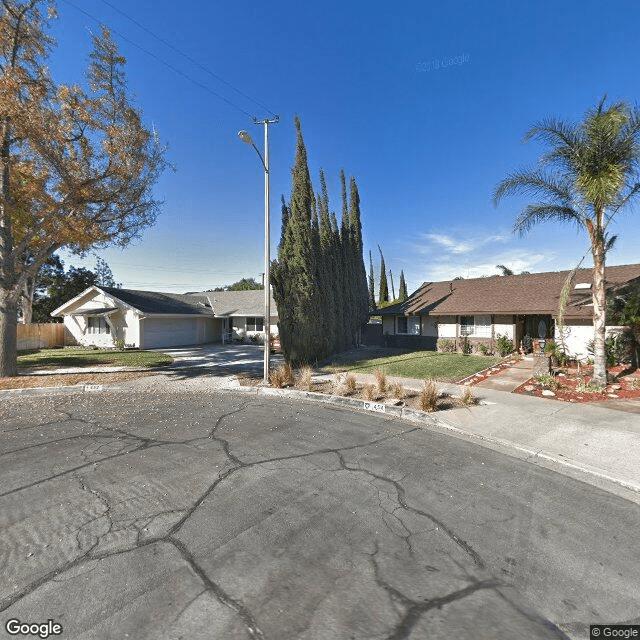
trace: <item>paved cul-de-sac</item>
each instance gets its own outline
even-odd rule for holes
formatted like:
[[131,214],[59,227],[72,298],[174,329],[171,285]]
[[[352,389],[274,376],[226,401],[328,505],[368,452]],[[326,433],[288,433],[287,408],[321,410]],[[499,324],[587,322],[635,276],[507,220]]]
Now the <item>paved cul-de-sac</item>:
[[527,639],[588,637],[589,623],[637,621],[640,586],[639,505],[603,490],[478,445],[389,417],[279,398],[229,392],[108,392],[3,399],[0,409],[0,637],[11,637],[6,622],[59,624],[64,639],[120,638],[145,639],[431,639],[459,637]]

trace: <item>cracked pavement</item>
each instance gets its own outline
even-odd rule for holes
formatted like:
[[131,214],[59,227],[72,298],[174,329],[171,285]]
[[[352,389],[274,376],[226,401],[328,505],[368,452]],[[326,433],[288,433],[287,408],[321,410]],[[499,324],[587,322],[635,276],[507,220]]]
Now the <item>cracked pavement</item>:
[[383,416],[271,397],[250,397],[228,392],[146,393],[114,392],[4,400],[0,409],[0,637],[10,637],[3,626],[11,617],[27,622],[55,621],[63,626],[62,638],[256,639],[387,640],[405,638],[588,638],[589,623],[637,622],[640,587],[640,506],[600,489],[471,443]]

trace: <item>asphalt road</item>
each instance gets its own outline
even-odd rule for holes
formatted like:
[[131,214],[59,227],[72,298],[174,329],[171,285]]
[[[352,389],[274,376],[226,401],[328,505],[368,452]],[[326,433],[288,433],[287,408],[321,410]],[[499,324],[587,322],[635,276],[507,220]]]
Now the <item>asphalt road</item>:
[[140,394],[111,392],[2,400],[0,412],[0,637],[14,637],[5,630],[7,620],[62,625],[62,638],[338,640],[484,638],[489,639],[588,638],[589,623],[640,622],[640,506],[589,485],[465,441],[382,416],[273,398],[218,393]]

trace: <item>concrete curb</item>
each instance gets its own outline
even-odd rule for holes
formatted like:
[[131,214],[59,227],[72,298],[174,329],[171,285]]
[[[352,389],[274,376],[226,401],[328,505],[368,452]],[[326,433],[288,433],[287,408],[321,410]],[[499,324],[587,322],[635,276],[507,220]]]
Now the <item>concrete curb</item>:
[[7,398],[24,396],[55,395],[65,395],[77,393],[92,393],[106,391],[125,391],[122,387],[107,385],[94,385],[80,384],[78,385],[42,387],[35,387],[15,389],[0,390],[0,399]]

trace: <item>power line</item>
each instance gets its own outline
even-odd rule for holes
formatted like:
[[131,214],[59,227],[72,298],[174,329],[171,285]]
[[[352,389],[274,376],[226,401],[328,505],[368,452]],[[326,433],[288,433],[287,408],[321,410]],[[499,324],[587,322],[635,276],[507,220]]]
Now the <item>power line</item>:
[[217,80],[230,88],[238,94],[248,100],[252,102],[269,113],[274,117],[275,113],[265,105],[249,96],[201,63],[182,51],[170,42],[154,33],[153,31],[123,11],[107,0],[100,0],[105,4],[140,28],[161,43],[180,55],[191,63],[207,73]]
[[[178,75],[211,94],[228,105],[250,118],[254,118],[251,114],[220,94],[186,74],[156,55],[114,29],[110,28],[110,30],[122,39],[157,61]],[[64,0],[62,1],[71,6],[97,23],[101,24],[100,20],[70,0]]]

